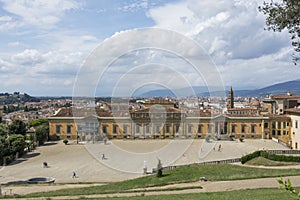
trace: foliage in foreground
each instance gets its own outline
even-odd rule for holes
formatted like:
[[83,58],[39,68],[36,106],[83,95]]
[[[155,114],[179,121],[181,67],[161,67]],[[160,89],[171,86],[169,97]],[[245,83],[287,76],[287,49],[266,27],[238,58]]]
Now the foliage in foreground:
[[299,200],[300,198],[300,192],[296,192],[296,191],[292,185],[291,181],[289,180],[291,179],[283,180],[282,178],[281,176],[281,178],[277,180],[280,185],[280,188],[284,189],[294,195],[298,197]]
[[264,1],[264,5],[259,7],[259,11],[266,15],[267,16],[266,20],[267,30],[271,30],[273,31],[280,32],[284,30],[285,29],[287,29],[290,34],[292,45],[294,48],[296,54],[293,59],[296,65],[300,58],[300,1],[298,0],[283,0],[280,2],[276,2],[270,1],[269,3]]

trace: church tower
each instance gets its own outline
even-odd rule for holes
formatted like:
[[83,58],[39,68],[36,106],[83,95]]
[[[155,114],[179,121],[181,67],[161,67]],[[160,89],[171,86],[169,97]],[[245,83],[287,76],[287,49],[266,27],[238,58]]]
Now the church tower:
[[228,97],[227,108],[228,109],[234,108],[234,98],[233,91],[232,87],[231,87],[228,93]]

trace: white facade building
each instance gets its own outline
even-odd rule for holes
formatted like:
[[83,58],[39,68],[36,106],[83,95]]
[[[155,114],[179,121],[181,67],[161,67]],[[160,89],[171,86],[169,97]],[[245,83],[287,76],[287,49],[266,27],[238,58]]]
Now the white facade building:
[[287,109],[286,112],[290,116],[291,120],[291,140],[290,142],[293,149],[300,149],[300,109],[298,108],[294,108],[292,109]]

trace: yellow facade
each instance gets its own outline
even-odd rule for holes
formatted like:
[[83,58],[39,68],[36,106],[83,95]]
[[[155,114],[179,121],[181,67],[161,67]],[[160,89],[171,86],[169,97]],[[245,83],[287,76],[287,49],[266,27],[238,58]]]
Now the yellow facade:
[[149,122],[149,117],[140,115],[129,117],[87,117],[83,118],[61,117],[49,117],[49,134],[51,139],[69,139],[74,140],[78,138],[79,141],[97,141],[105,138],[112,139],[143,139],[186,138],[205,138],[208,134],[219,139],[232,137],[235,138],[262,138],[267,139],[276,138],[288,144],[290,136],[290,119],[287,117],[272,118],[259,116],[255,117],[234,117],[222,115],[213,118],[207,117],[188,117],[180,113],[170,113],[163,121],[161,118],[153,119],[152,117]]

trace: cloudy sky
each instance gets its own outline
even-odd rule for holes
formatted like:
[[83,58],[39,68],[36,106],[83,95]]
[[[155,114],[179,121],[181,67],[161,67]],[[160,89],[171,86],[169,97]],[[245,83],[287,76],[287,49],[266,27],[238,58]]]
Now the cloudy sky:
[[[120,85],[129,88],[139,89],[135,83],[139,82],[140,87],[148,84],[142,80],[151,81],[146,78],[156,77],[152,84],[161,85],[166,88],[185,87],[182,81],[174,81],[175,76],[181,77],[191,85],[204,85],[208,83],[205,73],[201,73],[201,81],[189,66],[188,62],[180,55],[174,53],[174,46],[181,46],[185,52],[191,51],[190,46],[185,43],[181,44],[179,40],[173,41],[156,33],[151,36],[156,44],[163,44],[166,40],[170,41],[168,47],[157,49],[153,48],[133,50],[129,48],[124,48],[125,52],[119,51],[115,54],[114,48],[121,48],[130,46],[133,40],[136,44],[145,42],[142,37],[125,36],[132,30],[155,27],[173,32],[185,38],[195,41],[203,50],[199,56],[199,60],[204,52],[211,63],[201,67],[202,72],[215,68],[218,73],[218,79],[226,86],[232,86],[237,89],[245,89],[258,88],[285,81],[299,79],[300,75],[299,66],[294,66],[291,60],[292,48],[289,40],[289,36],[286,32],[276,33],[264,31],[264,23],[265,17],[256,9],[263,1],[241,0],[130,0],[50,0],[0,0],[0,92],[11,92],[18,91],[37,96],[49,96],[72,95],[78,79],[87,65],[87,61],[104,42],[106,49],[98,52],[97,58],[102,61],[109,57],[115,57],[104,73],[97,74],[97,89],[93,88],[97,95],[108,94],[113,90],[117,91],[122,94]],[[173,81],[171,86],[156,80],[169,79],[173,76]],[[123,74],[129,74],[126,79]],[[184,68],[179,69],[179,65]]]

